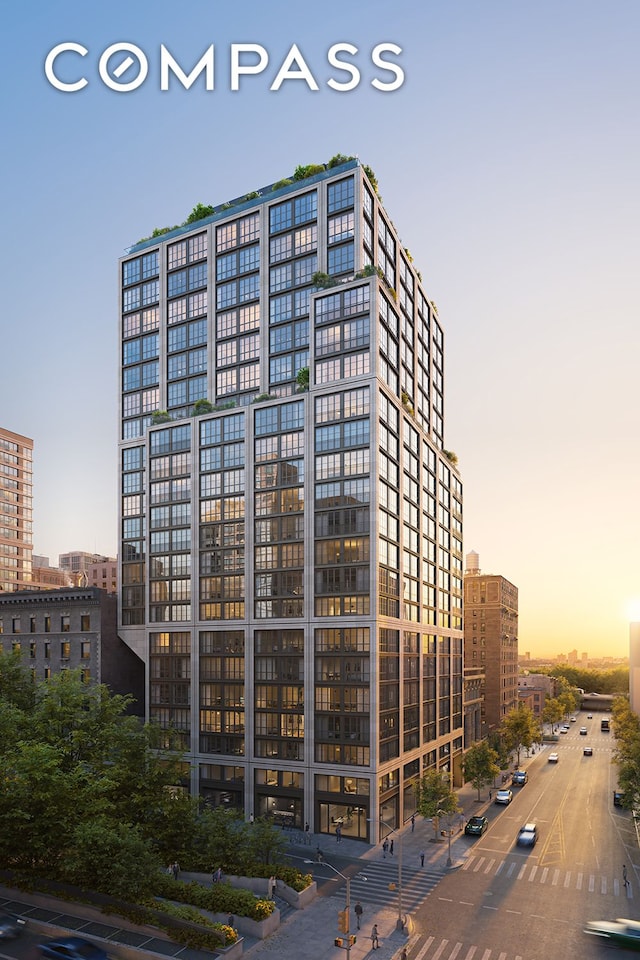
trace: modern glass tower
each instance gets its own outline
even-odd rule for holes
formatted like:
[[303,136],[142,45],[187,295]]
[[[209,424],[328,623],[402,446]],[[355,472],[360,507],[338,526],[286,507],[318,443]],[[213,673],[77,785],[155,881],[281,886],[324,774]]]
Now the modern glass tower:
[[378,196],[373,173],[356,159],[303,170],[311,175],[279,182],[212,210],[203,219],[134,245],[120,261],[121,636],[147,664],[148,719],[180,731],[191,768],[193,793],[287,824],[346,835],[376,841],[381,823],[397,826],[415,809],[414,781],[427,769],[440,768],[456,776],[463,735],[462,564],[462,487],[453,455],[444,452],[444,337],[435,307]]

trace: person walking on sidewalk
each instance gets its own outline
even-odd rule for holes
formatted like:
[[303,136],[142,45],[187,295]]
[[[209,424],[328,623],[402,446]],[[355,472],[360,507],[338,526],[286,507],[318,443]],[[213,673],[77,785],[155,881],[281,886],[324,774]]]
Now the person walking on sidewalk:
[[372,949],[377,949],[379,946],[378,931],[377,924],[373,924],[371,935],[372,945]]
[[394,842],[393,837],[390,842],[389,848],[389,852],[391,856],[393,856],[394,850]]
[[415,826],[415,815],[414,813],[411,817],[411,832],[414,832]]
[[421,867],[424,867],[425,852],[423,851],[420,852]]
[[386,855],[389,848],[389,843],[387,839],[385,838],[382,845],[383,853],[383,858],[387,859],[386,858]]
[[360,901],[358,900],[354,908],[354,912],[356,917],[357,927],[358,931],[361,927],[361,919],[363,912],[363,908]]

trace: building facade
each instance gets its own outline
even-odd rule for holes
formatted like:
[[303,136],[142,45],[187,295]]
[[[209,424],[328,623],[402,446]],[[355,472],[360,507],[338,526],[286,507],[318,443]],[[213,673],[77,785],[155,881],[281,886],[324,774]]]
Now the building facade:
[[0,592],[21,590],[31,585],[32,561],[32,474],[33,440],[0,427]]
[[484,672],[484,728],[487,733],[498,728],[504,716],[518,705],[518,589],[501,575],[481,574],[478,554],[473,551],[467,555],[464,579],[464,645],[465,669],[478,665]]
[[250,814],[329,833],[340,823],[344,834],[371,841],[415,810],[414,782],[426,769],[441,768],[454,779],[462,752],[462,487],[454,457],[444,451],[444,336],[435,308],[423,290],[421,278],[379,200],[371,172],[352,158],[299,180],[284,180],[217,208],[202,220],[135,245],[120,262],[121,413],[120,634],[146,664],[149,719],[180,730],[193,772],[192,789],[214,803],[234,804]]
[[29,667],[36,682],[45,681],[64,670],[78,669],[85,682],[105,683],[115,693],[132,693],[136,700],[131,712],[144,715],[144,670],[140,661],[117,636],[117,598],[97,588],[80,589],[68,587],[59,589],[27,590],[0,595],[0,647],[5,653],[18,652]]

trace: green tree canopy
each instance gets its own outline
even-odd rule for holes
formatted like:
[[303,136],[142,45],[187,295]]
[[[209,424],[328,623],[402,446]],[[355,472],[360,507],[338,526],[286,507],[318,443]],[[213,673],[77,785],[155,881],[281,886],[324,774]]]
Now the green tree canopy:
[[429,770],[416,783],[415,787],[417,812],[427,819],[434,819],[434,834],[438,829],[438,819],[441,814],[451,814],[456,812],[458,808],[458,798],[455,792],[451,787],[448,773],[440,770]]
[[523,748],[528,750],[537,739],[541,737],[539,722],[530,708],[521,703],[501,720],[500,731],[508,750],[517,752],[517,765],[519,768],[521,752]]
[[482,787],[493,782],[500,771],[498,764],[498,752],[491,747],[487,741],[483,740],[472,744],[466,752],[463,759],[463,767],[465,779],[473,785],[477,792],[479,801]]

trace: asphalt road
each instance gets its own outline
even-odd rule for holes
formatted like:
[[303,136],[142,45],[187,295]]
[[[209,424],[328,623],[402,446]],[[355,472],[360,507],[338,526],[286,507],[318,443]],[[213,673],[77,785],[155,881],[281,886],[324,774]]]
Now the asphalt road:
[[[600,733],[598,716],[589,722],[584,713],[560,740],[523,764],[530,774],[526,786],[513,788],[514,799],[508,807],[493,804],[488,811],[491,826],[481,838],[469,840],[468,856],[439,883],[422,906],[414,914],[416,929],[409,946],[409,960],[463,960],[467,957],[533,960],[589,960],[603,957],[604,943],[583,933],[586,921],[640,915],[640,858],[634,822],[629,813],[612,806],[616,769],[610,762],[615,743],[611,735]],[[537,845],[529,849],[518,848],[515,842],[520,825],[532,821],[537,823],[540,835]],[[557,764],[549,763],[547,757],[554,749],[560,756]],[[593,747],[593,756],[582,755],[586,744]],[[624,885],[622,866],[626,864],[629,883]],[[580,736],[579,728],[586,725],[588,736]]]

